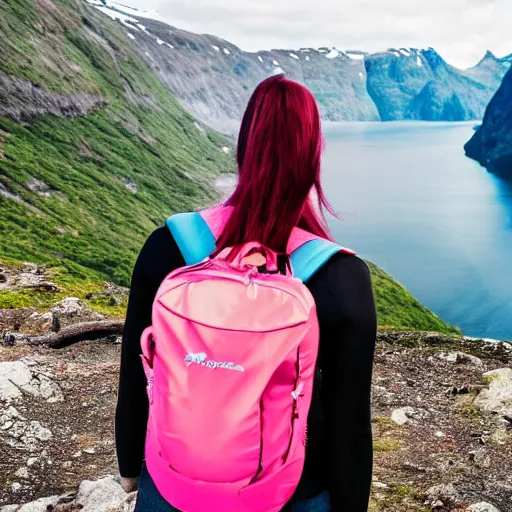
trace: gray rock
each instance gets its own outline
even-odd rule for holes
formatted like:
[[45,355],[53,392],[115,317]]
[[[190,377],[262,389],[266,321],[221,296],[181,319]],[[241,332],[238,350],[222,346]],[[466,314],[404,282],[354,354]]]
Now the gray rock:
[[0,399],[7,401],[14,399],[18,399],[22,398],[22,389],[25,388],[30,387],[30,382],[32,379],[32,374],[29,368],[21,361],[16,361],[12,362],[4,362],[0,363]]
[[491,504],[486,502],[481,502],[474,504],[470,505],[467,509],[467,512],[499,512],[501,511]]
[[427,491],[427,495],[430,501],[434,502],[437,500],[445,498],[456,499],[460,496],[453,484],[449,483],[450,484],[438,484],[429,488]]
[[414,416],[416,411],[411,407],[405,407],[394,410],[392,413],[391,416],[392,421],[399,425],[403,425],[409,421]]
[[0,512],[48,512],[52,507],[56,506],[59,501],[59,496],[52,496],[54,497],[42,498],[24,505],[10,505],[0,508]]
[[126,178],[124,178],[123,181],[123,183],[127,190],[131,192],[132,194],[136,194],[138,192],[138,188],[136,184],[132,181]]
[[83,481],[80,485],[76,500],[76,504],[82,507],[81,512],[110,512],[115,511],[123,512],[128,511],[134,502],[134,495],[125,493],[118,480],[111,476],[95,481]]
[[31,179],[26,182],[26,186],[33,192],[44,197],[51,197],[55,191],[51,190],[49,186],[45,183],[37,179]]
[[87,114],[91,110],[105,106],[107,102],[106,98],[82,93],[67,95],[46,91],[29,81],[13,77],[0,71],[0,89],[3,94],[0,103],[0,116],[10,117],[18,121],[26,121],[33,117],[50,114],[55,116],[68,118]]
[[24,392],[36,397],[41,397],[47,400],[56,401],[62,400],[62,394],[59,386],[46,375],[39,373],[34,375],[31,369],[25,362],[21,361],[3,362],[0,363],[0,399],[7,401],[18,400],[22,398]]
[[23,467],[22,467],[15,472],[14,476],[18,478],[24,479],[28,479],[29,478],[29,474],[27,468]]
[[484,373],[483,376],[489,383],[488,389],[483,389],[476,398],[474,402],[475,407],[488,412],[493,412],[505,416],[512,417],[512,368],[501,368]]
[[372,387],[372,401],[376,402],[382,405],[388,405],[392,404],[395,398],[395,394],[391,392],[387,391],[387,389],[383,386],[376,386],[378,385]]
[[467,354],[463,352],[452,352],[448,353],[440,353],[439,357],[449,362],[461,364],[471,364],[479,367],[483,367],[483,363],[481,359],[477,357],[470,354]]

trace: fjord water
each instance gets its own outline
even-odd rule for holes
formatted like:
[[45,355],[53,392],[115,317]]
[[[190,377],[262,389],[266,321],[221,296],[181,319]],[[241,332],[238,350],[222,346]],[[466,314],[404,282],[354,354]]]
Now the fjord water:
[[395,277],[424,304],[445,320],[461,328],[465,335],[512,340],[512,180],[508,182],[490,174],[478,164],[464,156],[463,144],[472,136],[472,123],[329,123],[324,126],[327,144],[323,167],[323,181],[327,195],[342,219],[329,222],[337,242],[357,251],[361,256],[375,262]]

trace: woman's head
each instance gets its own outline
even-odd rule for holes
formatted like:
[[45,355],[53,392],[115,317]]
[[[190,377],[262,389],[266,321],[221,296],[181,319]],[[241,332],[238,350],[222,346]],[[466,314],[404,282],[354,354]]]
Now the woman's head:
[[234,212],[219,239],[219,248],[239,245],[248,241],[257,241],[279,252],[284,251],[292,228],[297,225],[326,238],[330,238],[322,211],[322,206],[326,206],[331,212],[320,185],[321,156],[323,148],[320,114],[314,97],[307,88],[281,75],[276,75],[265,80],[258,85],[250,99],[242,121],[237,147],[238,185],[226,204],[234,206]]

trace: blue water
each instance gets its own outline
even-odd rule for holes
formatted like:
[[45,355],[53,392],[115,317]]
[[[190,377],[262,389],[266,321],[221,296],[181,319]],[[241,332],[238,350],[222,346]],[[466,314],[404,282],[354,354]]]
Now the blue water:
[[329,223],[338,242],[355,250],[362,256],[375,262],[403,284],[424,304],[445,320],[460,327],[466,335],[512,340],[512,184],[490,174],[476,163],[464,156],[463,145],[472,135],[472,124],[408,123],[355,124],[329,124],[324,127],[327,143],[323,169],[323,181],[327,195],[342,218]]

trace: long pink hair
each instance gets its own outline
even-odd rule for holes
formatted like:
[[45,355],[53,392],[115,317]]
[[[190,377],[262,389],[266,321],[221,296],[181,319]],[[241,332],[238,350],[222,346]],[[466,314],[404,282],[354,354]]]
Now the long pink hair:
[[227,247],[235,247],[250,241],[257,241],[277,252],[284,253],[292,228],[297,226],[325,239],[333,240],[323,214],[324,208],[333,213],[332,209],[325,197],[320,180],[321,158],[324,144],[321,129],[321,119],[315,99],[307,88],[281,75],[277,75],[266,79],[258,85],[250,99],[242,121],[237,148],[238,183],[234,192],[225,204],[235,207],[218,241],[217,251]]

